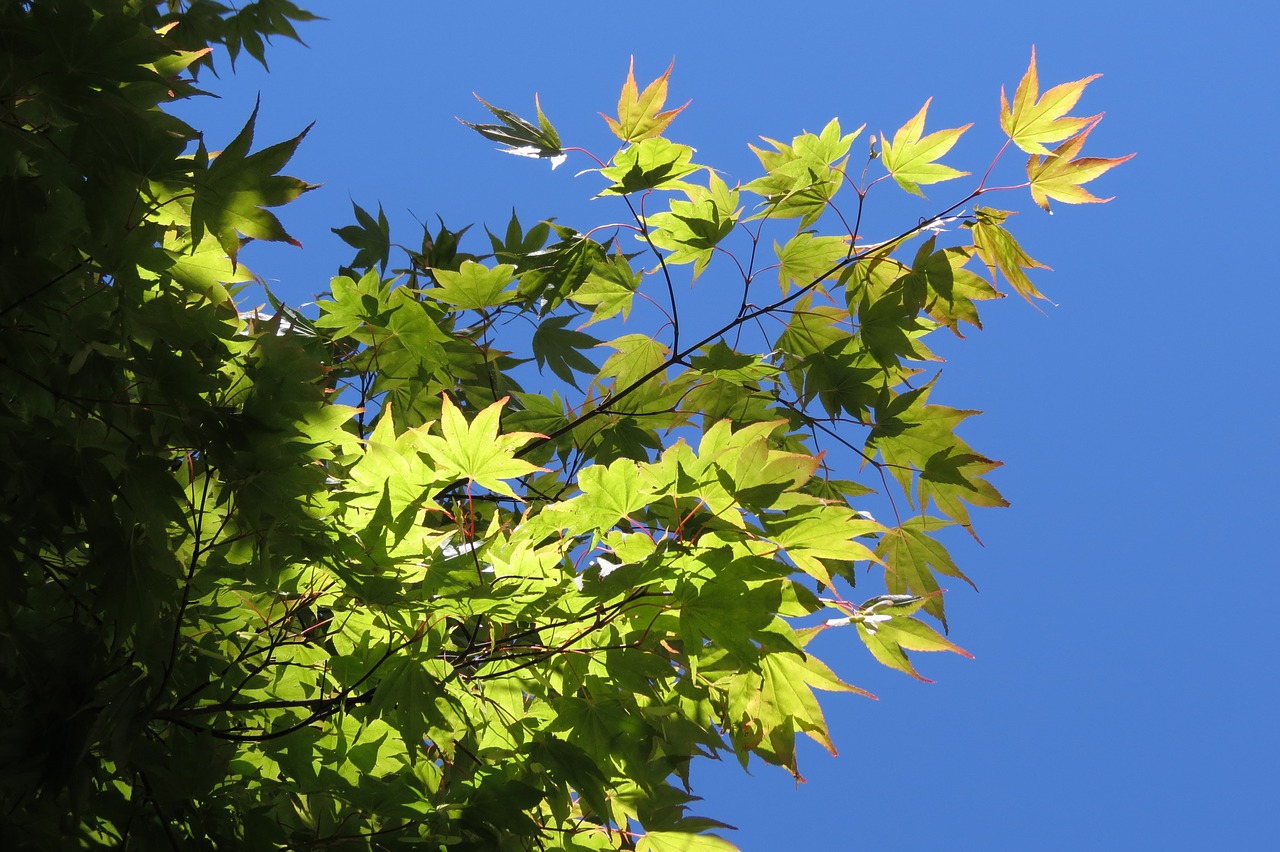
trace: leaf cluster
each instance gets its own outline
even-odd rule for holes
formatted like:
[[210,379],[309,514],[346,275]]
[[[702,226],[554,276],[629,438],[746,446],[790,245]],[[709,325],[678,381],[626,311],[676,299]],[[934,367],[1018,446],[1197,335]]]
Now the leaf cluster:
[[[946,629],[943,577],[968,581],[938,534],[950,525],[973,531],[971,508],[1006,505],[988,476],[998,464],[956,434],[975,412],[930,401],[939,386],[928,334],[981,327],[978,305],[1001,295],[972,265],[975,256],[1030,297],[1032,260],[1005,228],[1006,212],[970,205],[986,189],[871,241],[860,234],[869,197],[895,184],[910,193],[966,173],[939,163],[965,128],[924,133],[927,105],[858,169],[840,121],[757,150],[762,174],[734,187],[665,134],[681,109],[664,110],[671,69],[641,90],[631,69],[608,127],[623,147],[596,162],[602,200],[625,212],[624,222],[582,232],[549,220],[527,228],[514,213],[504,232],[467,251],[467,229],[425,228],[415,248],[399,249],[381,207],[334,231],[354,250],[308,315],[265,292],[269,307],[245,309],[246,241],[296,242],[273,211],[312,187],[281,173],[305,134],[255,149],[256,111],[220,152],[164,108],[190,95],[214,45],[264,61],[265,43],[311,17],[291,4],[36,2],[0,8],[0,105],[8,129],[0,139],[0,455],[9,471],[0,505],[0,721],[0,833],[39,848],[354,848],[726,850],[717,821],[694,814],[689,768],[696,757],[760,758],[798,775],[797,734],[836,751],[817,692],[861,693],[814,653],[814,637],[830,630],[886,665],[920,678],[909,652],[965,652],[925,620]],[[1004,123],[1014,143],[1033,149],[1032,199],[1086,200],[1077,187],[1106,168],[1077,156],[1093,124],[1063,119],[1071,93],[1037,99],[1034,60]],[[484,103],[498,124],[463,122],[510,153],[557,162],[572,154],[538,104],[534,121]],[[732,294],[696,320],[675,293],[685,279]]]

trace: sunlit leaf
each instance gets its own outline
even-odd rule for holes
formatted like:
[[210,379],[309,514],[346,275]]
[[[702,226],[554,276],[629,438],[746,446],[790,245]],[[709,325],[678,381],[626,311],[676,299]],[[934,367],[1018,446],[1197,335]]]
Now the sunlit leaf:
[[536,96],[535,103],[538,124],[534,124],[507,110],[491,105],[478,95],[474,96],[496,117],[500,120],[502,124],[475,124],[459,118],[459,121],[487,138],[502,145],[501,151],[518,156],[548,159],[554,168],[563,163],[567,156],[562,150],[559,135],[544,114]]
[[195,243],[199,244],[205,229],[213,234],[228,256],[234,260],[238,254],[241,235],[253,239],[289,242],[300,247],[300,243],[287,233],[277,218],[265,208],[287,204],[315,186],[297,179],[276,174],[287,163],[310,128],[289,140],[250,154],[258,112],[256,104],[251,116],[235,139],[221,152],[211,158],[207,170],[196,173],[194,198],[191,203],[191,225]]
[[1036,298],[1048,300],[1034,285],[1024,269],[1050,269],[1031,257],[1001,224],[1011,212],[979,207],[975,209],[975,220],[971,226],[974,247],[978,255],[991,271],[993,282],[997,280],[997,273],[1003,274],[1017,292],[1030,302]]
[[691,161],[694,151],[691,147],[674,143],[660,137],[649,137],[619,153],[614,159],[614,165],[603,168],[599,172],[614,183],[603,191],[607,194],[628,194],[650,189],[687,190],[692,187],[682,179],[702,168]]
[[428,297],[463,310],[482,310],[498,306],[516,299],[516,292],[506,288],[513,281],[515,268],[507,263],[490,268],[473,261],[464,261],[458,271],[439,269],[433,271],[439,286],[424,292]]
[[1082,146],[1097,123],[1095,121],[1054,150],[1051,156],[1043,157],[1032,155],[1028,163],[1027,170],[1032,196],[1036,203],[1046,211],[1050,211],[1049,198],[1073,204],[1090,203],[1101,203],[1111,200],[1096,197],[1083,188],[1083,184],[1091,181],[1118,165],[1132,158],[1133,154],[1118,158],[1078,157]]
[[460,409],[445,395],[440,423],[441,435],[423,437],[423,445],[439,464],[459,476],[464,477],[489,490],[512,497],[518,496],[506,481],[540,470],[537,466],[516,458],[514,454],[531,439],[539,436],[535,433],[509,432],[500,434],[500,416],[507,399],[498,401],[478,413],[469,424]]
[[1044,144],[1061,141],[1079,132],[1097,121],[1100,116],[1072,117],[1066,115],[1077,103],[1087,85],[1102,75],[1097,74],[1075,81],[1058,85],[1040,95],[1035,49],[1033,45],[1030,64],[1016,91],[1012,105],[1008,101],[1003,86],[1001,92],[1001,126],[1012,141],[1025,152],[1047,156],[1051,154]]
[[949,151],[960,137],[973,124],[967,124],[962,127],[934,132],[922,137],[926,115],[932,99],[930,97],[915,116],[896,132],[891,142],[882,136],[882,162],[898,184],[906,191],[924,197],[918,185],[935,183],[970,174],[935,162]]
[[667,95],[669,77],[674,65],[674,61],[663,74],[648,85],[643,92],[639,92],[634,75],[634,56],[618,102],[618,119],[602,114],[614,134],[626,142],[637,142],[647,138],[659,136],[688,104],[673,110],[662,111]]

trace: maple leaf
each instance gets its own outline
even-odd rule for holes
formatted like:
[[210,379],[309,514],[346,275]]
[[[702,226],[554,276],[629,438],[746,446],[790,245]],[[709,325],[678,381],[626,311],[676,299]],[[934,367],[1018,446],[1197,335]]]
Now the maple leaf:
[[1040,95],[1035,49],[1033,45],[1030,64],[1015,93],[1013,104],[1009,104],[1003,86],[1001,92],[1001,126],[1012,141],[1026,153],[1046,155],[1052,154],[1042,143],[1062,141],[1099,119],[1101,115],[1086,117],[1073,117],[1065,115],[1078,101],[1087,85],[1102,75],[1097,74],[1075,81],[1056,86]]
[[515,458],[513,454],[531,439],[544,436],[536,433],[520,432],[499,433],[501,411],[509,397],[504,397],[477,414],[469,425],[459,409],[447,395],[443,395],[440,421],[441,435],[421,438],[433,459],[458,475],[462,476],[491,491],[513,497],[518,496],[505,481],[545,469]]
[[674,110],[660,111],[667,97],[669,76],[674,66],[674,59],[665,73],[647,85],[643,92],[639,92],[634,75],[634,57],[632,57],[627,80],[623,87],[618,104],[618,119],[600,113],[616,136],[627,142],[634,142],[660,135],[681,111],[687,107],[691,101]]
[[961,127],[942,130],[921,137],[926,117],[932,98],[929,98],[917,114],[897,131],[891,143],[881,134],[883,163],[896,182],[906,191],[925,197],[918,185],[935,183],[970,174],[938,163],[933,162],[950,150],[959,138],[973,123]]
[[233,270],[241,243],[240,235],[252,239],[286,242],[301,248],[301,243],[288,234],[278,219],[266,209],[288,203],[317,186],[278,173],[287,163],[311,126],[293,138],[250,154],[249,150],[253,142],[259,107],[256,103],[249,119],[235,138],[221,153],[211,157],[201,143],[196,158],[197,164],[206,164],[204,169],[198,169],[193,179],[195,191],[191,206],[192,246],[199,246],[206,232],[211,233],[231,260]]
[[915,669],[905,651],[933,652],[948,651],[972,659],[974,655],[948,640],[924,623],[915,619],[877,613],[859,616],[855,621],[859,637],[875,659],[885,665],[903,672],[923,682],[932,683],[930,679],[923,676]]
[[1118,158],[1077,157],[1086,139],[1098,122],[1096,120],[1079,133],[1062,144],[1047,157],[1032,155],[1028,161],[1027,172],[1033,199],[1043,209],[1050,212],[1049,198],[1072,204],[1108,202],[1111,198],[1098,198],[1081,186],[1098,177],[1112,168],[1132,158],[1134,154]]
[[930,404],[928,399],[939,376],[919,388],[892,398],[878,408],[875,426],[868,437],[866,446],[879,451],[893,475],[910,495],[913,480],[921,511],[932,502],[942,512],[959,523],[976,538],[966,505],[992,507],[1009,505],[983,476],[1001,463],[978,454],[954,433],[960,422],[980,412]]
[[1030,256],[1017,241],[1001,224],[1012,212],[980,207],[975,207],[975,222],[968,225],[972,231],[974,247],[979,257],[988,266],[995,284],[998,272],[1004,274],[1016,291],[1032,304],[1035,298],[1048,299],[1034,286],[1024,269],[1050,269]]
[[538,124],[534,124],[510,111],[491,105],[478,95],[474,96],[503,124],[475,124],[459,118],[460,122],[489,139],[503,145],[502,152],[524,157],[548,159],[554,169],[564,162],[567,156],[562,150],[559,135],[542,111],[538,98],[535,94],[535,106]]
[[944,604],[944,596],[935,575],[939,574],[963,580],[976,590],[976,586],[958,567],[943,544],[933,536],[936,531],[951,525],[953,521],[921,514],[906,520],[882,536],[875,552],[886,564],[885,581],[890,593],[909,594],[922,599],[923,609],[947,627]]

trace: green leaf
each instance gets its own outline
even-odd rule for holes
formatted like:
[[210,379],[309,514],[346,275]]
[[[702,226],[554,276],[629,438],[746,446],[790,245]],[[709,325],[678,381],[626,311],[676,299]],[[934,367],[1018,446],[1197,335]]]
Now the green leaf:
[[765,139],[775,150],[770,151],[752,146],[767,174],[746,184],[743,189],[765,197],[762,211],[751,218],[801,218],[800,228],[806,228],[815,223],[842,185],[847,152],[862,128],[842,136],[839,121],[833,118],[819,135],[808,133],[795,137],[790,145],[770,139]]
[[560,239],[550,246],[520,258],[516,273],[520,279],[519,294],[538,306],[538,313],[544,316],[559,307],[565,299],[573,295],[605,260],[606,250],[602,244],[570,228],[556,225],[554,229]]
[[828,280],[839,272],[844,263],[851,255],[850,244],[847,238],[838,236],[818,236],[810,232],[802,232],[791,238],[785,245],[781,246],[775,241],[774,246],[779,262],[779,282],[782,293],[787,294],[792,282],[801,287],[807,287],[817,282]]
[[626,257],[620,254],[614,254],[604,261],[597,262],[582,283],[573,289],[567,296],[571,302],[595,308],[588,325],[621,314],[624,319],[629,317],[634,297],[640,286],[643,273],[634,271]]
[[508,399],[503,398],[477,414],[469,425],[457,405],[446,395],[442,399],[441,435],[423,437],[423,445],[440,467],[490,490],[513,498],[518,497],[506,481],[543,469],[514,457],[516,452],[532,439],[543,436],[533,433],[517,432],[499,433],[501,411]]
[[601,341],[586,333],[564,328],[574,318],[567,316],[549,318],[540,323],[532,338],[532,350],[540,368],[549,367],[556,376],[580,389],[573,371],[593,375],[598,371],[597,366],[579,350],[600,345]]
[[885,566],[886,585],[890,593],[923,597],[923,608],[947,627],[943,596],[935,574],[957,578],[976,588],[972,582],[958,567],[943,544],[936,537],[937,531],[952,525],[952,521],[922,515],[904,520],[900,526],[888,530],[882,537],[876,551]]
[[628,194],[652,189],[675,190],[688,190],[692,187],[682,180],[702,168],[691,161],[695,150],[689,146],[673,143],[661,137],[649,137],[625,149],[614,158],[614,165],[600,169],[601,175],[613,182],[602,194]]
[[883,164],[898,184],[906,191],[924,197],[924,193],[919,188],[919,184],[932,184],[970,174],[935,162],[949,151],[960,137],[973,124],[967,124],[962,127],[938,131],[921,137],[931,99],[930,97],[916,115],[896,132],[891,143],[881,134]]
[[300,247],[300,243],[287,233],[277,218],[266,209],[288,203],[314,187],[298,179],[276,174],[287,163],[310,128],[305,129],[297,136],[253,154],[247,153],[252,144],[258,109],[256,105],[248,121],[232,142],[210,162],[208,168],[195,174],[195,193],[191,207],[191,225],[194,244],[200,244],[204,231],[212,233],[228,256],[234,261],[240,246],[240,235],[253,239],[288,242]]
[[1033,284],[1023,269],[1050,269],[1031,257],[1001,224],[1011,213],[1007,211],[975,207],[975,220],[971,225],[973,245],[979,256],[991,271],[993,283],[997,281],[997,272],[1003,274],[1018,293],[1030,303],[1034,298],[1047,299]]
[[[699,647],[703,636],[731,655],[739,668],[753,668],[760,657],[760,650],[754,640],[757,632],[772,621],[772,616],[762,604],[770,598],[768,589],[751,588],[738,576],[727,571],[699,587],[692,583],[678,585],[675,594],[680,601],[680,628],[682,636],[689,647]],[[698,568],[685,559],[683,566],[687,572]],[[728,570],[727,565],[718,566]]]
[[474,96],[503,124],[474,124],[459,118],[460,122],[487,138],[504,146],[498,150],[518,156],[549,159],[553,169],[565,161],[567,155],[562,151],[559,135],[541,110],[540,103],[535,95],[535,104],[538,122],[537,126],[511,112],[491,105],[478,95]]
[[611,527],[649,503],[654,495],[651,487],[641,480],[637,465],[630,460],[619,459],[606,466],[594,465],[584,468],[578,475],[577,483],[584,496],[573,511],[588,513],[593,526],[603,530]]
[[972,659],[973,655],[948,640],[927,625],[913,618],[884,614],[874,614],[855,621],[859,637],[877,660],[889,667],[899,670],[925,682],[932,682],[917,672],[905,652],[911,650],[925,652],[948,651]]
[[354,213],[358,224],[332,229],[332,232],[358,251],[351,264],[352,269],[368,269],[377,264],[381,273],[385,273],[391,249],[390,225],[380,204],[376,219],[365,210],[353,202]]
[[225,285],[254,280],[253,274],[243,266],[235,263],[216,239],[206,239],[194,246],[185,245],[185,240],[171,238],[166,240],[166,248],[174,263],[165,271],[177,281],[219,303],[228,303],[232,300]]
[[627,388],[658,368],[665,362],[669,354],[668,348],[659,341],[645,335],[634,334],[623,336],[603,344],[616,350],[605,362],[600,371],[600,379],[613,377],[616,381],[615,391]]
[[931,237],[922,244],[910,269],[901,279],[906,299],[915,304],[922,304],[924,309],[931,317],[949,328],[958,336],[963,337],[959,329],[960,322],[967,322],[978,328],[982,327],[975,302],[1003,297],[984,278],[964,268],[976,252],[972,247],[949,247],[935,251],[936,237]]
[[879,523],[862,517],[847,507],[830,505],[805,513],[793,512],[784,520],[770,523],[770,537],[800,569],[825,585],[832,585],[829,571],[822,561],[847,562],[865,561],[880,562],[879,558],[864,544],[856,539],[881,533],[884,529]]
[[671,252],[665,259],[668,264],[694,263],[694,279],[699,275],[711,259],[715,246],[732,232],[739,214],[737,190],[730,191],[721,179],[712,172],[708,188],[690,187],[685,189],[690,201],[672,200],[669,212],[653,214],[646,223],[651,229],[648,236],[654,246]]
[[428,706],[437,687],[424,666],[424,661],[413,655],[406,654],[394,658],[382,669],[371,709],[376,713],[389,719],[401,737],[407,750],[412,753],[418,751],[428,727],[427,720]]
[[902,358],[919,361],[940,360],[919,339],[935,327],[931,321],[919,317],[919,307],[902,299],[900,294],[892,293],[873,301],[865,296],[855,312],[860,338],[866,350],[878,364],[888,367],[898,367]]
[[685,833],[672,831],[650,831],[638,840],[636,847],[637,852],[735,852],[739,848],[728,841],[714,835]]
[[639,92],[634,75],[634,57],[632,57],[627,78],[619,98],[617,119],[601,114],[615,134],[625,142],[638,142],[647,138],[659,136],[688,104],[673,110],[661,111],[667,97],[669,76],[674,66],[674,60],[664,74],[647,85],[643,92]]
[[870,451],[878,450],[894,476],[908,493],[917,497],[923,511],[931,502],[975,536],[966,505],[1001,507],[1009,504],[983,476],[1001,464],[975,452],[955,434],[955,429],[963,420],[979,412],[929,404],[928,399],[937,380],[936,376],[922,387],[882,402],[875,414],[876,425],[868,435],[867,446]]
[[785,723],[806,733],[835,757],[838,752],[830,738],[825,717],[812,688],[856,693],[871,697],[868,693],[841,680],[824,664],[813,657],[798,653],[783,652],[766,654],[761,659],[762,681],[761,700],[765,707],[785,718]]
[[530,256],[538,252],[544,247],[551,232],[551,222],[540,222],[525,234],[514,209],[502,240],[486,229],[490,239],[495,258],[502,262],[514,264],[518,266]]
[[425,290],[423,295],[462,310],[484,310],[510,302],[517,297],[517,292],[505,288],[514,280],[515,267],[505,263],[491,268],[469,260],[463,262],[457,272],[441,269],[432,270],[439,287]]

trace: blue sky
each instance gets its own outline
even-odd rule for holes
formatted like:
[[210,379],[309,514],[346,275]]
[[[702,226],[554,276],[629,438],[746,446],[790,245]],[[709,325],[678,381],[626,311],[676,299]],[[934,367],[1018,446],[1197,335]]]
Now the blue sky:
[[[952,638],[977,656],[920,659],[931,686],[881,668],[862,650],[831,640],[819,650],[845,678],[880,695],[880,701],[833,695],[826,707],[840,758],[811,747],[802,754],[803,786],[778,769],[707,764],[693,773],[702,813],[739,826],[733,839],[747,850],[852,848],[1017,849],[1203,849],[1264,842],[1276,799],[1278,672],[1272,634],[1280,564],[1266,529],[1279,508],[1273,315],[1276,172],[1266,152],[1277,132],[1276,11],[1232,14],[1236,4],[1128,3],[853,4],[849,3],[515,4],[313,2],[306,6],[330,19],[302,29],[310,48],[280,42],[266,76],[244,61],[239,76],[205,80],[222,98],[187,110],[216,150],[232,137],[261,95],[260,146],[315,125],[288,172],[324,186],[281,213],[305,249],[267,247],[243,257],[291,303],[308,302],[349,253],[328,230],[350,222],[350,203],[385,208],[406,243],[418,238],[413,217],[503,227],[514,205],[526,224],[551,215],[578,227],[621,216],[587,200],[598,188],[573,160],[560,169],[500,154],[453,118],[488,119],[470,92],[518,112],[531,112],[534,91],[566,142],[609,154],[612,139],[597,112],[612,112],[632,54],[642,86],[676,60],[671,102],[694,101],[670,132],[734,179],[755,175],[748,142],[820,129],[831,118],[891,134],[932,95],[929,130],[977,121],[946,162],[980,169],[998,147],[999,88],[1016,86],[1035,43],[1044,86],[1100,72],[1077,113],[1107,112],[1085,153],[1139,156],[1089,186],[1114,202],[1041,214],[1024,195],[991,202],[1021,209],[1014,231],[1031,254],[1056,269],[1035,279],[1058,305],[1041,314],[1014,297],[985,310],[986,330],[939,349],[949,359],[935,402],[985,410],[962,433],[975,447],[1007,463],[992,477],[1014,507],[976,516],[985,548],[954,538],[952,551],[982,592],[956,587],[948,602]],[[689,297],[713,309],[713,290],[701,281]],[[884,231],[906,209],[883,208]],[[941,203],[962,189],[929,191]]]

